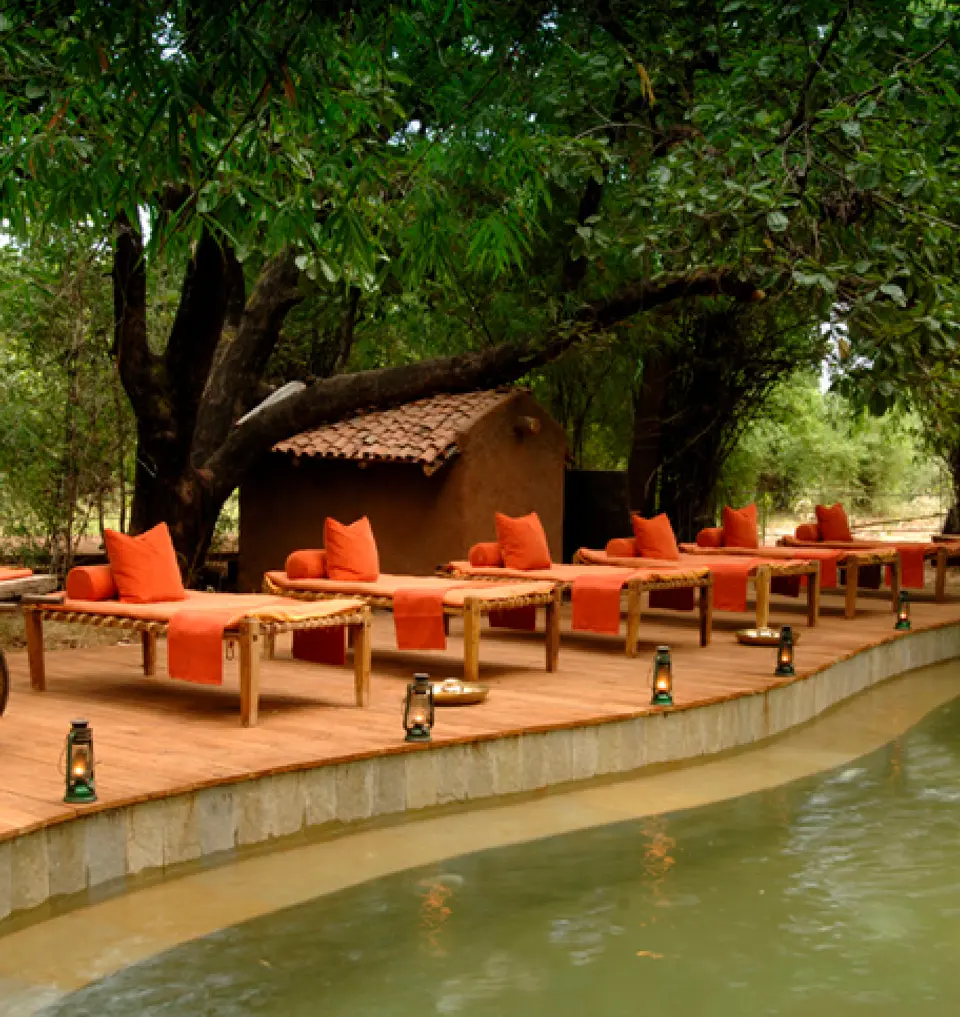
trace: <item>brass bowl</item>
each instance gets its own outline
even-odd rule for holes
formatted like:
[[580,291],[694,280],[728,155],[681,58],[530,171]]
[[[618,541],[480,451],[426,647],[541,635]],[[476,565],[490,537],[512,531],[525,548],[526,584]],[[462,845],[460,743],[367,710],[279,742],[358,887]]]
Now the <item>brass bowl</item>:
[[[780,629],[770,628],[750,628],[736,631],[736,638],[742,644],[756,646],[769,646],[774,647],[778,645],[780,636]],[[794,643],[799,642],[800,634],[796,629],[793,634]]]
[[467,705],[479,704],[485,700],[489,692],[489,688],[485,685],[465,683],[459,679],[452,678],[433,683],[434,704],[442,706]]

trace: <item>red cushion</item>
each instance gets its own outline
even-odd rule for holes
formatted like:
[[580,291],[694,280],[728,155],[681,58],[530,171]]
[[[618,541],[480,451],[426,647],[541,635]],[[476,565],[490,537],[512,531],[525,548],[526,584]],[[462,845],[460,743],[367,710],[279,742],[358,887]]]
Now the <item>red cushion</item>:
[[733,509],[724,505],[722,516],[723,521],[724,546],[739,548],[757,548],[759,544],[757,524],[757,510],[755,502],[740,509]]
[[637,553],[637,546],[635,538],[612,538],[606,545],[606,554],[611,557],[630,558],[636,557]]
[[498,512],[494,515],[499,544],[506,567],[519,570],[527,570],[549,568],[552,564],[547,539],[540,520],[536,512],[517,518],[510,517]]
[[662,513],[650,519],[645,518],[637,514],[631,515],[635,536],[637,553],[642,557],[672,560],[679,560],[680,554],[672,526],[666,514]]
[[815,505],[815,509],[821,538],[825,542],[848,542],[853,540],[847,516],[842,504],[838,502],[832,506]]
[[323,578],[327,576],[327,551],[315,549],[306,549],[292,552],[286,560],[285,571],[288,578],[294,580],[304,579]]
[[351,524],[345,525],[330,517],[325,520],[325,544],[327,559],[327,573],[331,579],[370,582],[377,580],[380,574],[378,550],[369,520],[365,516]]
[[722,527],[711,527],[702,529],[697,535],[696,542],[699,547],[722,547],[724,543],[724,531]]
[[469,550],[468,559],[471,565],[477,567],[500,567],[504,565],[503,556],[498,542],[482,542],[473,545]]
[[78,566],[71,569],[66,577],[65,590],[67,599],[97,601],[114,599],[118,598],[118,591],[110,565],[96,565],[94,566]]
[[167,524],[162,522],[142,534],[133,537],[107,528],[104,532],[104,541],[114,581],[118,590],[120,602],[129,603],[151,603],[182,600],[187,598]]
[[795,539],[810,542],[817,542],[821,540],[819,526],[815,523],[805,523],[797,526],[795,530]]

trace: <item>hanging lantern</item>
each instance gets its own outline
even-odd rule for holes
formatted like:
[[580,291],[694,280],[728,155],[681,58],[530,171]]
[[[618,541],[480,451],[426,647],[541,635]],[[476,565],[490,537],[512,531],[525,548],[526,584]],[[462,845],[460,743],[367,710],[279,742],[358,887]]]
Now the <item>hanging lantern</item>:
[[673,705],[673,690],[672,667],[669,646],[660,646],[656,648],[652,671],[652,695],[651,704],[656,705]]
[[775,672],[776,676],[791,676],[795,675],[794,662],[794,645],[792,629],[789,625],[784,625],[781,629],[777,652],[777,663]]
[[65,753],[66,763],[66,789],[64,801],[73,804],[83,804],[96,802],[94,754],[92,732],[86,720],[74,720],[66,739]]
[[431,731],[435,717],[433,685],[428,674],[420,673],[414,675],[414,681],[407,686],[404,708],[404,725],[406,732],[405,740],[409,742],[426,742],[431,740]]

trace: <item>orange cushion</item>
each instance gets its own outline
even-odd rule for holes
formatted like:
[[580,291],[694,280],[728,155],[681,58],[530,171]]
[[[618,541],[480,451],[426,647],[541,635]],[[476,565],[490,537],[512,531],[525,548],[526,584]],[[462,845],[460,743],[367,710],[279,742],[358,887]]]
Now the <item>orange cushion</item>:
[[118,598],[118,591],[110,565],[96,565],[94,566],[78,566],[71,569],[66,577],[65,590],[68,599],[77,600],[99,601]]
[[132,536],[108,529],[104,530],[104,540],[108,558],[121,603],[153,603],[187,599],[170,534],[166,522],[161,522],[143,534]]
[[294,551],[286,558],[285,569],[286,574],[289,579],[303,579],[324,578],[327,574],[327,555],[324,550],[312,549]]
[[816,505],[815,508],[821,539],[828,542],[840,541],[844,542],[853,540],[847,516],[842,504],[838,502],[832,506]]
[[637,553],[642,557],[677,560],[681,557],[672,526],[666,514],[662,513],[650,519],[645,518],[637,514],[631,515],[635,536]]
[[631,558],[636,556],[637,552],[636,540],[633,538],[613,538],[607,542],[605,550],[608,556],[612,557]]
[[378,550],[369,519],[365,516],[346,526],[329,516],[325,521],[325,541],[328,576],[332,579],[371,582],[377,580],[380,574]]
[[724,531],[722,527],[711,527],[702,529],[697,535],[696,542],[698,546],[705,547],[722,547],[724,542]]
[[755,502],[740,509],[733,509],[724,505],[722,516],[723,520],[723,534],[725,546],[740,548],[757,548],[759,544],[757,524],[757,510]]
[[495,516],[495,523],[500,547],[504,562],[508,568],[522,570],[548,568],[552,565],[547,539],[540,520],[536,512],[517,518],[510,517],[498,512]]
[[810,542],[821,540],[819,526],[815,523],[805,523],[797,526],[795,530],[795,539]]
[[499,567],[505,565],[499,544],[495,542],[482,542],[473,545],[469,550],[468,559],[471,565],[477,567]]

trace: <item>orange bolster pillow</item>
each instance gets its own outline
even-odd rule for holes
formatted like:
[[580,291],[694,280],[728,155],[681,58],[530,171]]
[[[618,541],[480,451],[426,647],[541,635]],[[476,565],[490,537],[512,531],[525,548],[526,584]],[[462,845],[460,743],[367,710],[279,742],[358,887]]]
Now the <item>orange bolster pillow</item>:
[[630,558],[637,557],[637,550],[635,538],[612,538],[607,544],[605,549],[608,556],[613,557],[625,557]]
[[724,546],[724,531],[723,527],[711,527],[700,530],[697,535],[696,542],[698,546],[702,547],[715,548]]
[[288,579],[294,580],[324,578],[327,574],[327,556],[326,551],[317,549],[308,549],[293,551],[286,560],[285,571]]
[[797,526],[795,530],[795,538],[799,540],[810,542],[819,542],[821,538],[819,527],[817,523],[805,523]]
[[481,542],[475,544],[469,549],[468,558],[470,565],[477,567],[502,567],[504,562],[499,543],[495,542]]
[[71,569],[66,578],[65,588],[67,599],[74,600],[99,601],[117,599],[119,595],[111,567],[107,565],[97,565],[93,566],[78,566]]

